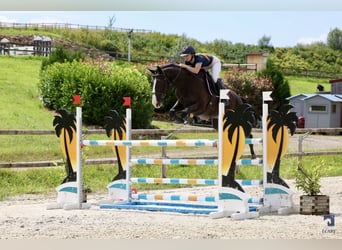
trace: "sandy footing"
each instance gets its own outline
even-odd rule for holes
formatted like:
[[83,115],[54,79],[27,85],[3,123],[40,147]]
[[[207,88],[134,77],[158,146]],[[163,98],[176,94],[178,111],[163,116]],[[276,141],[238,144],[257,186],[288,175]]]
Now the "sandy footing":
[[[321,180],[323,194],[330,195],[330,212],[335,218],[335,226],[328,226],[323,216],[300,215],[298,211],[290,215],[262,214],[258,218],[238,221],[234,221],[230,218],[212,219],[206,215],[189,215],[176,213],[105,209],[99,209],[98,202],[106,198],[107,194],[93,193],[88,195],[88,201],[91,205],[90,209],[76,210],[65,210],[61,209],[47,210],[48,205],[56,202],[57,194],[16,196],[0,202],[0,239],[342,239],[342,177],[328,177]],[[210,187],[196,188],[184,188],[181,192],[208,195],[214,192],[215,188]],[[293,199],[298,207],[300,194],[293,185],[293,180],[286,180],[295,193]],[[165,192],[176,192],[174,189]],[[252,193],[260,191],[248,190]]]

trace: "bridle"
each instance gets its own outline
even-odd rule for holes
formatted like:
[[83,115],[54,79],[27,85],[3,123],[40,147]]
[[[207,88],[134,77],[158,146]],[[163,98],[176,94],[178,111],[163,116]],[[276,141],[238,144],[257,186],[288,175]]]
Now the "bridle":
[[[171,85],[175,83],[179,77],[181,73],[182,68],[180,67],[179,66],[179,71],[177,73],[176,77],[172,80],[170,80],[167,76],[165,71],[163,70],[165,69],[161,69],[162,73],[161,74],[157,74],[153,76],[156,77],[162,75],[163,75],[164,79],[164,81],[166,81],[168,85]],[[153,95],[157,93],[161,93],[157,91],[153,91],[152,93]]]

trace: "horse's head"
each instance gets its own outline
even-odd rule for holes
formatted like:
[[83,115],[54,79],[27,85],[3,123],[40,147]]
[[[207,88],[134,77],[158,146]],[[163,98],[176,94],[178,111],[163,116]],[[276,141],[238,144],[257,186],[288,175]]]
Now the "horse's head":
[[152,73],[152,103],[154,107],[158,109],[158,108],[162,107],[164,99],[166,95],[169,84],[169,81],[166,76],[163,70],[159,65],[155,70],[151,69],[147,69]]

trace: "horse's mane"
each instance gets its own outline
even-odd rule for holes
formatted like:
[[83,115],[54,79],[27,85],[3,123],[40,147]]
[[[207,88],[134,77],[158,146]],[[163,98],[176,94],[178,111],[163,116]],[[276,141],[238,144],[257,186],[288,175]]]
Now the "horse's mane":
[[169,64],[160,65],[159,67],[163,69],[172,68],[179,68],[181,67],[177,64],[173,63],[167,63]]
[[177,68],[177,69],[181,68],[181,70],[183,70],[189,74],[195,76],[197,78],[201,78],[205,77],[206,71],[204,69],[200,69],[200,71],[198,75],[196,76],[197,75],[185,69],[180,67],[178,64],[172,63],[167,63],[169,64],[160,65],[159,67],[162,69]]

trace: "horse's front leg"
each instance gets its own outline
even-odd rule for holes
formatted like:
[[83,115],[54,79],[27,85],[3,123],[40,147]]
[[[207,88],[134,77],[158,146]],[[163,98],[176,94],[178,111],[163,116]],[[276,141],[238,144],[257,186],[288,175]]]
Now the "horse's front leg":
[[196,112],[198,109],[198,104],[194,104],[186,107],[182,110],[181,111],[181,116],[182,118],[185,122],[190,124],[194,122],[193,121],[194,119],[190,117],[190,114],[193,114],[194,117],[196,114],[195,110]]
[[178,102],[180,101],[176,101],[176,102],[173,107],[169,110],[169,114],[171,119],[174,120],[179,123],[183,123],[184,121],[184,119],[182,118],[183,114],[182,116],[178,116],[177,113],[178,112],[182,110],[183,109],[183,105]]

